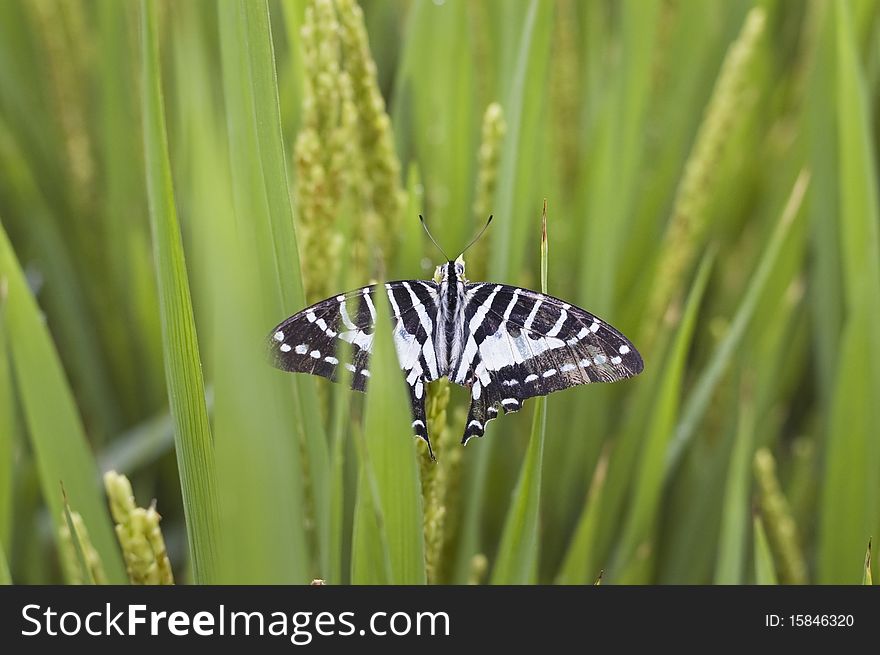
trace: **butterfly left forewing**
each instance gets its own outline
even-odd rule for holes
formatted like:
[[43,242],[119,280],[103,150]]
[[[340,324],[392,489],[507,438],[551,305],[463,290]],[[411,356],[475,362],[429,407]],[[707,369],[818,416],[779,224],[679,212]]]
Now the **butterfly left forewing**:
[[343,371],[347,370],[350,376],[352,388],[363,392],[369,375],[368,362],[371,349],[375,319],[371,308],[373,288],[368,287],[321,301],[293,315],[274,328],[268,337],[269,351],[272,363],[278,368],[286,371],[313,374],[335,381],[344,378]]
[[415,434],[428,440],[424,403],[426,382],[440,377],[433,344],[433,337],[437,298],[436,284],[424,281],[396,281],[366,287],[319,302],[290,317],[274,328],[268,338],[270,359],[276,367],[286,371],[314,374],[335,381],[350,379],[351,388],[364,392],[370,376],[369,363],[375,327],[377,299],[384,297],[390,307],[395,348],[409,388]]

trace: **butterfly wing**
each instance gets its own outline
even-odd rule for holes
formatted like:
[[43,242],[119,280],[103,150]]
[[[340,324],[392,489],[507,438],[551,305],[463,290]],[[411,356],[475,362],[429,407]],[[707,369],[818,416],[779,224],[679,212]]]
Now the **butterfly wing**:
[[268,337],[270,359],[274,366],[285,371],[314,374],[335,381],[348,378],[353,389],[364,392],[370,375],[369,364],[376,319],[375,299],[384,296],[389,304],[392,318],[394,341],[401,369],[405,372],[412,402],[413,428],[416,434],[428,440],[424,407],[425,383],[439,377],[433,339],[438,293],[434,281],[392,281],[383,285],[372,285],[321,301],[288,318],[273,329]]
[[643,370],[642,358],[631,342],[615,328],[588,312],[557,298],[525,289],[504,285],[472,284],[467,287],[468,304],[465,311],[466,342],[456,368],[455,381],[471,388],[472,401],[463,441],[483,434],[487,422],[497,417],[498,413],[517,411],[525,399],[592,382],[613,382],[637,375]]

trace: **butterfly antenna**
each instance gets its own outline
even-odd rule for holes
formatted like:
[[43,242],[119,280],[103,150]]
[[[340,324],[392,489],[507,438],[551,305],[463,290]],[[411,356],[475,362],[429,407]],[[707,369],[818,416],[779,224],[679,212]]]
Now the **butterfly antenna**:
[[478,233],[468,244],[462,251],[462,255],[473,245],[474,245],[488,228],[491,223],[493,219],[493,215],[490,215],[486,223],[483,227]]
[[439,244],[434,238],[430,232],[426,224],[425,220],[421,214],[419,214],[419,218],[423,228],[431,241],[438,249],[447,261],[449,261],[449,258],[443,250]]

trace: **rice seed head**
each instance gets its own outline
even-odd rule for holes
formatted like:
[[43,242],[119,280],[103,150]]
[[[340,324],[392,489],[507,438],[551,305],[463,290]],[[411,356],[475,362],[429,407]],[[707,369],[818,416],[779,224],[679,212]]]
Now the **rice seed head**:
[[[107,577],[99,554],[92,544],[87,528],[80,513],[70,510],[70,519],[82,550],[86,565],[89,569],[92,578],[96,584],[107,584]],[[91,582],[84,577],[79,561],[71,532],[65,516],[62,516],[59,531],[59,555],[62,567],[66,573],[71,584],[82,585]]]
[[758,490],[758,503],[770,544],[776,560],[781,584],[804,584],[807,580],[807,572],[806,563],[798,540],[797,527],[787,500],[783,494],[776,472],[775,459],[768,449],[762,447],[754,455],[754,469]]
[[729,142],[731,129],[754,101],[752,68],[766,24],[766,11],[757,6],[749,12],[738,37],[728,50],[677,190],[671,218],[660,249],[661,255],[644,323],[649,331],[642,340],[646,351],[650,350],[658,334],[658,328],[668,324],[664,319],[668,308],[672,304],[700,250],[709,226],[708,208],[715,188],[718,168],[717,163]]
[[[489,215],[493,213],[494,198],[497,185],[502,144],[507,127],[502,106],[496,101],[487,106],[483,116],[481,143],[478,153],[478,168],[475,197],[473,206],[475,226],[481,227]],[[486,264],[489,259],[489,249],[490,239],[482,238],[474,244],[469,265],[473,271],[473,279],[478,280],[484,279],[486,274]]]
[[110,471],[105,474],[104,481],[118,540],[120,544],[130,580],[134,584],[152,585],[161,584],[174,584],[173,575],[163,536],[159,525],[161,518],[154,504],[147,508],[136,507],[130,482],[126,476]]

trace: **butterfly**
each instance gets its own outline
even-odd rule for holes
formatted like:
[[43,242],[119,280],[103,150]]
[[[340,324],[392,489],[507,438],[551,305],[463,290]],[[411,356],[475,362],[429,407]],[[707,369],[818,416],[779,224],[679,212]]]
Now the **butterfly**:
[[487,423],[502,413],[518,412],[524,400],[581,384],[618,381],[641,373],[644,361],[632,343],[618,330],[587,311],[557,298],[520,287],[484,282],[470,283],[465,277],[465,263],[462,255],[437,267],[434,280],[400,280],[365,287],[326,299],[306,308],[277,325],[268,336],[270,360],[278,369],[321,376],[334,381],[349,380],[353,390],[365,392],[370,376],[369,361],[374,335],[377,302],[387,301],[390,306],[393,338],[400,367],[405,375],[411,403],[413,433],[426,441],[432,460],[433,456],[425,411],[426,383],[444,377],[470,389],[470,407],[461,443],[484,434]]

